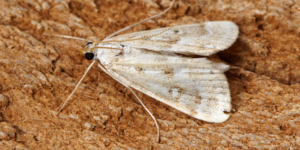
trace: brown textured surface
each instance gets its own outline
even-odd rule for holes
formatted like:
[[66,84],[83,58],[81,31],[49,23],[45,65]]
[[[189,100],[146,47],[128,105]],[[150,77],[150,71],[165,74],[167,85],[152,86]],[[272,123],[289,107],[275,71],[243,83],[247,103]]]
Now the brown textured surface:
[[211,20],[230,20],[236,23],[240,29],[239,39],[231,48],[219,54],[222,59],[234,67],[226,73],[230,86],[233,106],[236,110],[228,121],[220,124],[208,123],[190,117],[141,93],[137,93],[157,119],[161,128],[161,143],[155,143],[156,129],[153,121],[128,90],[124,92],[124,87],[105,74],[95,65],[67,106],[59,116],[54,116],[57,110],[73,89],[90,62],[86,60],[77,50],[86,43],[78,41],[59,38],[42,36],[43,33],[70,35],[89,39],[100,40],[115,31],[162,11],[168,6],[170,0],[163,0],[155,2],[148,0],[141,0],[131,2],[114,0],[98,0],[94,1],[70,0],[52,1],[46,2],[38,0],[22,0],[8,1],[0,0],[0,96],[0,149],[115,149],[119,148],[126,149],[236,149],[300,149],[300,135],[300,49],[299,27],[300,21],[300,2],[295,0],[281,1],[247,0],[243,1],[237,0],[226,1],[212,0],[177,0],[176,4],[168,14],[162,17],[135,27],[134,31],[164,27],[184,20],[181,24],[196,23]]

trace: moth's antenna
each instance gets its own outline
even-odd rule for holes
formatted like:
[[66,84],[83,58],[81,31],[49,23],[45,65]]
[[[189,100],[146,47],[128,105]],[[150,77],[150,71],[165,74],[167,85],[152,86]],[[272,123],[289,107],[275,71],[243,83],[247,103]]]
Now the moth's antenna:
[[173,5],[175,2],[175,0],[173,0],[171,4],[167,9],[162,12],[158,14],[148,18],[144,20],[134,24],[126,27],[116,32],[115,32],[107,37],[102,41],[104,41],[112,37],[112,36],[116,36],[115,35],[130,29],[135,26],[142,23],[152,19],[160,16],[164,14],[171,9]]
[[60,108],[57,114],[58,115],[64,107],[74,93],[76,91],[83,79],[91,68],[96,61],[94,59],[93,61],[87,69],[84,74],[80,80],[77,84],[75,88],[64,103]]
[[157,130],[157,142],[159,142],[160,132],[159,126],[156,119],[153,115],[147,108],[136,94],[129,86],[122,82],[121,82],[110,73],[99,63],[98,62],[98,66],[109,75],[115,79],[117,81],[122,84],[131,91],[141,104],[150,116],[151,116],[155,123]]
[[49,36],[58,37],[70,39],[80,40],[88,42],[92,42],[92,41],[82,38],[70,36],[64,35],[58,35],[46,34],[42,34],[45,36]]
[[119,48],[115,48],[105,47],[96,46],[91,48],[90,47],[90,52],[91,52],[95,49],[101,48],[108,49],[114,49],[123,51],[124,50]]

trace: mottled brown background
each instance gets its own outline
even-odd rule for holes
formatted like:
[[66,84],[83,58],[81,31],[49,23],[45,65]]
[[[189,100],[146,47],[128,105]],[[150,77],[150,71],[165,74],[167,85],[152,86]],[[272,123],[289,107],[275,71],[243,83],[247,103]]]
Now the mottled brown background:
[[153,121],[143,108],[128,90],[124,91],[124,87],[102,71],[95,65],[84,80],[79,89],[59,116],[54,116],[58,109],[73,89],[90,62],[84,59],[78,50],[87,43],[74,40],[42,36],[43,33],[75,36],[95,40],[100,40],[113,32],[164,10],[170,5],[170,0],[135,0],[131,1],[105,0],[1,0],[0,18],[0,149],[135,149],[290,149],[300,149],[300,141],[300,48],[299,28],[300,20],[300,1],[295,0],[176,0],[175,6],[164,16],[137,26],[133,30],[138,31],[169,26],[182,20],[181,24],[196,23],[212,20],[229,20],[234,22],[239,26],[240,32],[237,42],[229,49],[219,54],[220,58],[224,61],[235,67],[226,73],[230,87],[234,112],[228,121],[220,124],[209,123],[192,118],[162,103],[139,92],[139,96],[158,120],[161,128],[161,142],[156,144],[156,129]]

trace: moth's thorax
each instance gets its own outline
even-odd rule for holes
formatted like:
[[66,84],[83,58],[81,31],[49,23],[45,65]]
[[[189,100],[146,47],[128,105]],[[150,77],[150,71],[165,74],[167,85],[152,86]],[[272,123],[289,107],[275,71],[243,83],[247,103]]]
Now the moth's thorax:
[[[98,47],[100,48],[95,48],[93,51],[93,52],[96,56],[96,57],[100,58],[98,57],[109,57],[114,56],[120,53],[120,51],[121,53],[123,48],[120,44],[110,43],[99,43],[92,47]],[[106,47],[108,48],[105,48]]]
[[[108,61],[109,60],[111,60],[115,58],[115,56],[120,54],[121,53],[122,53],[124,47],[122,46],[118,43],[101,43],[97,44],[93,45],[95,46],[91,46],[91,48],[95,47],[99,47],[100,48],[95,48],[93,51],[94,55],[95,53],[95,58],[99,60],[102,64]],[[108,48],[105,48],[106,47]]]

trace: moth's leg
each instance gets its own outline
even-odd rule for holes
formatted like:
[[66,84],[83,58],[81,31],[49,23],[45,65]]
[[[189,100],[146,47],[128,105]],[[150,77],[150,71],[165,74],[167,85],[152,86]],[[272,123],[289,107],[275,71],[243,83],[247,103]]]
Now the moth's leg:
[[87,69],[84,74],[81,78],[79,82],[78,82],[76,86],[72,92],[64,103],[60,108],[57,114],[58,115],[62,109],[63,109],[66,104],[70,99],[71,97],[75,92],[79,86],[83,79],[87,74],[88,72],[96,61],[94,59],[93,61]]
[[168,11],[170,10],[173,5],[175,1],[176,0],[173,0],[171,4],[167,9],[162,12],[158,14],[143,20],[144,21],[141,21],[132,25],[126,27],[116,32],[115,32],[109,36],[104,39],[103,41],[112,37],[115,35],[130,29],[135,26],[142,23],[152,19],[160,16],[164,14]]
[[159,126],[156,119],[153,115],[146,107],[142,102],[140,99],[133,90],[129,87],[127,87],[134,95],[138,100],[144,108],[152,118],[154,121],[156,125],[157,131],[157,142],[159,142],[160,131]]
[[129,89],[134,95],[144,108],[152,118],[154,121],[156,125],[157,131],[157,142],[159,142],[159,138],[160,132],[159,126],[156,119],[153,115],[146,107],[140,99],[136,94],[128,85],[124,83],[109,72],[108,72],[106,68],[105,70],[105,67],[100,64],[102,63],[98,63],[98,66],[105,72],[113,78],[120,83],[125,86],[125,88]]

